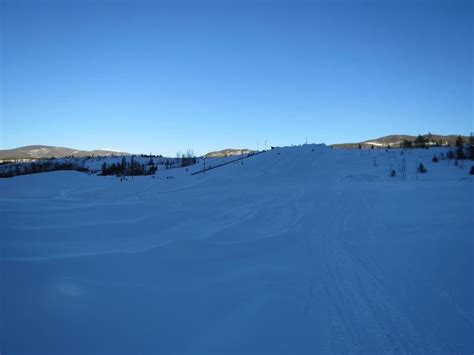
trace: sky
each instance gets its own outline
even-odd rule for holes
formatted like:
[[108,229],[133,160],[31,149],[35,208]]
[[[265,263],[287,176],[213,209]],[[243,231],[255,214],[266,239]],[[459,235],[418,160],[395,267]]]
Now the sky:
[[253,149],[310,142],[327,143],[356,142],[391,134],[469,134],[473,130],[473,32],[474,6],[472,1],[357,1],[253,1],[249,0],[195,1],[47,1],[2,0],[0,4],[1,48],[0,150],[34,144],[62,146],[88,150],[106,148],[134,153],[174,155],[192,148],[196,154],[232,147]]

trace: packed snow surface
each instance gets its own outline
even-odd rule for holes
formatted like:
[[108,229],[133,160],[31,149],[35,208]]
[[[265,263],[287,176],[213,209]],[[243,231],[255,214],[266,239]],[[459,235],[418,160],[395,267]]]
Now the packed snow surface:
[[[1,235],[0,240],[1,354],[223,354],[408,353],[471,354],[474,350],[474,305],[473,178],[468,173],[471,163],[443,160],[432,164],[431,157],[446,150],[382,150],[335,150],[317,145],[280,148],[191,177],[202,166],[158,171],[155,178],[147,176],[124,180],[72,172],[52,172],[0,180]],[[428,170],[427,174],[418,174],[415,169],[421,161]],[[396,177],[389,177],[391,170],[396,170]]]

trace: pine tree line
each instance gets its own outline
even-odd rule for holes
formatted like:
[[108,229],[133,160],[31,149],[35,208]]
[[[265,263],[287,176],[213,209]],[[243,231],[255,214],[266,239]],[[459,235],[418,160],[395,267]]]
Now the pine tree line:
[[46,161],[38,162],[33,162],[25,164],[16,164],[9,169],[8,170],[0,171],[0,178],[4,178],[17,176],[22,175],[33,174],[46,172],[66,170],[72,171],[87,172],[90,170],[79,163],[73,162],[62,162],[51,160]]
[[102,165],[101,172],[102,176],[112,175],[119,176],[128,176],[149,175],[153,175],[157,171],[157,167],[151,157],[147,166],[136,161],[132,155],[130,163],[125,159],[127,158],[123,157],[120,163],[113,163],[108,165],[105,161]]

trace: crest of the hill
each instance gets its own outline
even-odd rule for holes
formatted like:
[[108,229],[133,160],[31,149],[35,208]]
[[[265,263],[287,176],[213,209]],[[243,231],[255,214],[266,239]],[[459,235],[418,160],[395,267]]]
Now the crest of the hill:
[[252,153],[255,151],[248,149],[235,149],[231,148],[227,149],[210,152],[205,155],[206,158],[218,158],[223,157],[234,156],[247,155]]
[[[423,140],[424,144],[432,146],[446,146],[455,145],[459,135],[442,135],[429,133],[417,136],[409,135],[390,135],[374,139],[370,139],[365,141],[353,143],[347,143],[333,144],[332,148],[358,148],[360,147],[365,148],[373,146],[376,147],[401,147],[405,144],[416,144],[418,140]],[[460,135],[464,142],[468,142],[470,137]]]
[[107,150],[94,150],[90,151],[74,149],[70,148],[41,145],[31,145],[12,149],[0,150],[0,160],[17,159],[39,159],[52,158],[75,157],[100,156],[113,156],[130,155],[129,153]]

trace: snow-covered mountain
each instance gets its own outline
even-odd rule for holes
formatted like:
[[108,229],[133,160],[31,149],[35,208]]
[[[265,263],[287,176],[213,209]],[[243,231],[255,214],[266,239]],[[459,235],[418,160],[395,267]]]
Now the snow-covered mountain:
[[118,151],[106,150],[97,150],[87,151],[74,149],[63,147],[59,147],[40,145],[31,145],[12,149],[0,150],[0,160],[15,159],[35,159],[50,158],[75,157],[98,156],[113,156],[130,155],[127,153]]

